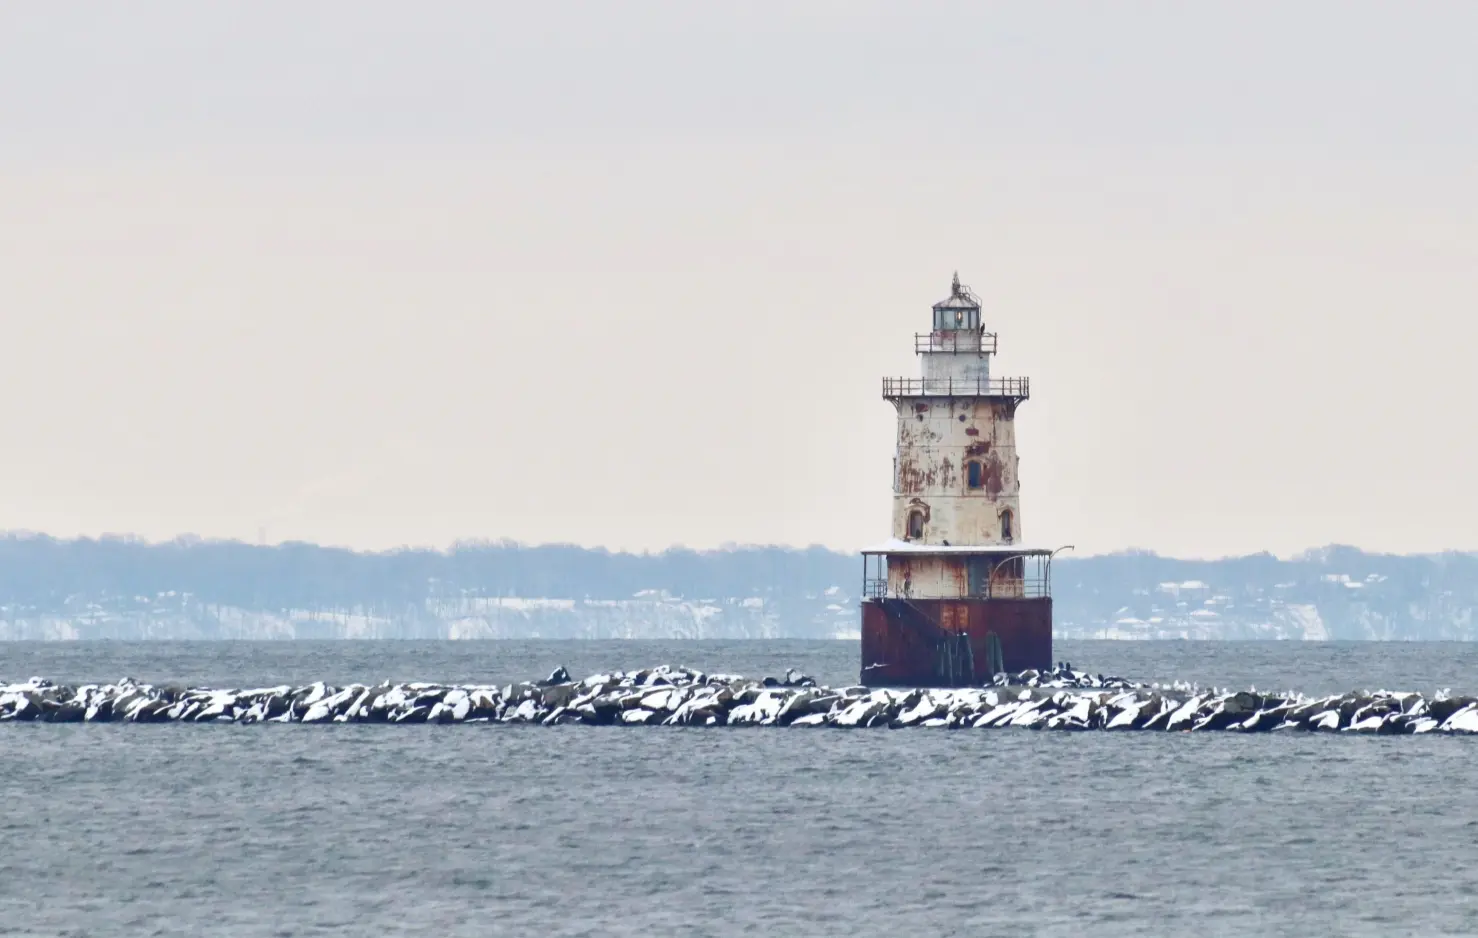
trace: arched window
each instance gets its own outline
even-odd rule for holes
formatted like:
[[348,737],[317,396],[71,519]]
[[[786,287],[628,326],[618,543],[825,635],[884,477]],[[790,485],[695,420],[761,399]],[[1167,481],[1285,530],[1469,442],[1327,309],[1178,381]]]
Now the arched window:
[[925,520],[923,512],[918,510],[914,510],[909,512],[907,523],[907,537],[910,539],[919,539],[923,537]]
[[967,462],[967,485],[969,489],[978,489],[983,487],[984,483],[984,476],[983,467],[981,463],[974,461]]
[[1013,513],[1008,509],[1002,511],[1000,515],[1001,533],[1002,540],[1006,542],[1010,542],[1014,539],[1013,520]]

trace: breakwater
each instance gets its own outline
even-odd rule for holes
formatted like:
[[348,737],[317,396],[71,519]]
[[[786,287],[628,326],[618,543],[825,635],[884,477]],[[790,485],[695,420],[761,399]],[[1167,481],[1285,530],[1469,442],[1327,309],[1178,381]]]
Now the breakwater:
[[1013,728],[1074,731],[1295,731],[1391,734],[1478,734],[1478,698],[1437,693],[1429,697],[1414,692],[1362,691],[1328,696],[1205,689],[1185,684],[1148,684],[1076,671],[1069,667],[999,676],[990,687],[943,689],[874,689],[861,686],[823,687],[793,669],[780,679],[706,673],[681,667],[661,666],[637,671],[596,674],[577,681],[561,668],[543,680],[498,686],[418,682],[221,689],[146,684],[126,678],[112,684],[65,685],[34,677],[25,683],[0,684],[0,721],[84,722],[383,723],[719,726]]

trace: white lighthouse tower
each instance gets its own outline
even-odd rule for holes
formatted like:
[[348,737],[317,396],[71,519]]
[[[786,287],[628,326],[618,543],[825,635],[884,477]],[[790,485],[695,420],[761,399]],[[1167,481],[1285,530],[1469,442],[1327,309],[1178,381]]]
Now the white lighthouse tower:
[[915,350],[921,362],[920,377],[884,378],[883,395],[897,411],[897,445],[894,468],[892,536],[886,544],[864,553],[863,680],[868,683],[918,684],[973,684],[999,670],[1051,665],[1050,551],[1023,547],[1015,416],[1030,391],[1027,377],[992,377],[991,361],[997,350],[997,336],[983,327],[981,301],[954,276],[949,297],[933,306],[930,332],[915,334]]
[[1018,405],[1029,398],[1029,378],[992,378],[990,364],[997,347],[997,335],[983,330],[980,300],[954,275],[950,297],[933,306],[932,330],[915,336],[916,352],[921,360],[921,378],[884,378],[884,397],[894,402],[899,417],[894,489],[893,537],[918,545],[963,546],[1010,545],[1021,540],[1019,482],[1014,420]]

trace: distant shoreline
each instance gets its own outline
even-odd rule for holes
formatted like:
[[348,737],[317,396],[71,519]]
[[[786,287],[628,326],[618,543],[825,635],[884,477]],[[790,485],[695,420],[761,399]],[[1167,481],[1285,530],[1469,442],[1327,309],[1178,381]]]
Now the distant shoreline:
[[[851,639],[857,634],[861,567],[857,556],[821,548],[744,547],[727,550],[627,554],[562,545],[468,544],[445,551],[415,550],[371,554],[307,544],[268,545],[186,540],[157,544],[121,538],[67,540],[16,534],[0,537],[0,640],[429,639]],[[1468,554],[1399,556],[1333,546],[1285,560],[1267,554],[1217,560],[1182,560],[1141,552],[1059,559],[1053,569],[1056,636],[1060,639],[1165,640],[1478,640],[1478,556]]]

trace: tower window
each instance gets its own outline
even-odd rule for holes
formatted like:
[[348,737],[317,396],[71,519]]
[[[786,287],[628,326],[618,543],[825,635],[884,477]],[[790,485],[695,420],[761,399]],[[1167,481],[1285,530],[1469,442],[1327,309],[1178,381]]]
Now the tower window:
[[1006,542],[1012,541],[1014,536],[1013,523],[1013,513],[1008,509],[1001,512],[1000,519],[1002,540]]
[[984,472],[981,463],[973,461],[967,463],[967,485],[969,489],[978,489],[983,487],[984,483]]
[[910,539],[919,539],[923,537],[924,531],[924,514],[920,511],[914,510],[909,513],[907,523],[907,537]]

